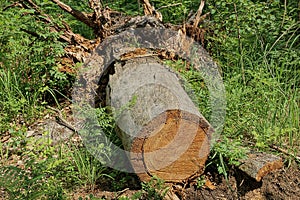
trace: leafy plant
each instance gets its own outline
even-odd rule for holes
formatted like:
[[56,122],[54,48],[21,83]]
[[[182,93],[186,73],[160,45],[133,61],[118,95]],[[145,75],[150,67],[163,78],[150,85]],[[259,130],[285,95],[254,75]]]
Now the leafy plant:
[[199,189],[203,187],[205,185],[206,181],[205,176],[199,176],[201,177],[197,178],[197,181],[196,185],[197,189]]
[[145,199],[149,199],[158,200],[165,198],[164,197],[167,193],[169,188],[166,186],[165,185],[163,180],[157,177],[153,176],[149,182],[146,182],[142,183],[142,189],[145,193],[144,195]]
[[[1,112],[0,117],[0,132],[6,132],[10,123],[30,123],[30,119],[38,116],[43,104],[43,99],[50,89],[54,89],[61,90],[66,87],[70,87],[71,78],[66,75],[61,74],[57,68],[56,63],[58,58],[64,54],[64,44],[58,40],[59,34],[49,31],[51,25],[47,25],[36,19],[32,10],[20,9],[14,6],[8,7],[12,2],[10,1],[1,1],[1,7],[6,9],[0,15],[0,42],[1,46],[0,53],[0,108]],[[31,34],[30,30],[35,30],[36,36]]]

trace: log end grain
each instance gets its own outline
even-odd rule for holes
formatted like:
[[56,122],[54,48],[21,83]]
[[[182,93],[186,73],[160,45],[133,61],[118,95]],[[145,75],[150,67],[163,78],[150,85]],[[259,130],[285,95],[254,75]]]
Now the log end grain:
[[138,175],[142,181],[149,181],[153,175],[163,179],[167,182],[182,182],[194,177],[201,175],[203,173],[206,160],[210,150],[209,141],[212,133],[212,129],[206,121],[199,116],[180,110],[168,110],[157,117],[141,130],[138,137],[132,142],[131,157],[131,162],[135,171],[140,172]]

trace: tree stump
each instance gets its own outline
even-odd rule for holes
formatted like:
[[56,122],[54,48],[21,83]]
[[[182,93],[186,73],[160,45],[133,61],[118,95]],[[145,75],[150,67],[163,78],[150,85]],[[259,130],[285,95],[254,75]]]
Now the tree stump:
[[205,164],[210,150],[210,140],[213,129],[195,106],[183,88],[177,74],[167,67],[160,63],[159,58],[151,57],[135,58],[124,62],[115,64],[115,73],[110,75],[106,93],[107,97],[106,102],[118,112],[120,113],[116,120],[119,135],[122,140],[124,148],[129,152],[128,156],[134,170],[138,175],[142,181],[149,181],[151,177],[156,176],[168,182],[183,182],[203,174]]

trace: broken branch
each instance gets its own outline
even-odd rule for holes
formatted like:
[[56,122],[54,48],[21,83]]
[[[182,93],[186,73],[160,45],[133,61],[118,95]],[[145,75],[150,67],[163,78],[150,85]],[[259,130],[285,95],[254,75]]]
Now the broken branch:
[[289,152],[288,151],[284,149],[274,145],[270,145],[269,147],[282,153],[283,153],[288,156],[291,156],[299,160],[300,160],[300,156],[298,156]]
[[154,6],[152,6],[148,0],[142,0],[144,9],[144,14],[146,15],[153,16],[159,20],[162,21],[162,14],[156,10],[155,10]]
[[194,30],[197,26],[198,28],[199,23],[201,19],[202,12],[205,4],[205,0],[201,0],[201,2],[196,14],[195,20],[193,26]]
[[79,11],[75,9],[74,9],[71,7],[58,0],[51,0],[52,2],[56,4],[63,10],[69,13],[77,19],[92,28],[95,28],[96,24],[89,18],[87,14]]

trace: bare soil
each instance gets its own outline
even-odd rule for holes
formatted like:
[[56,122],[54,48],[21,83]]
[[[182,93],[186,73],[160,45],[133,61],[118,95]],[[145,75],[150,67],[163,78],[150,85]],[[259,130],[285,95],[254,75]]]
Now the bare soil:
[[[215,189],[210,189],[204,186],[200,189],[193,187],[185,189],[181,194],[180,199],[195,200],[238,200],[290,200],[295,200],[300,199],[300,171],[297,165],[295,163],[294,165],[271,173],[265,176],[261,182],[257,182],[252,178],[249,177],[241,171],[237,169],[231,170],[227,182],[224,177],[219,175],[215,172],[206,171],[206,175],[210,177],[211,182],[216,186]],[[133,185],[129,185],[124,189],[116,192],[108,191],[110,190],[104,191],[101,186],[93,192],[83,189],[79,189],[72,194],[70,198],[77,199],[80,197],[86,197],[93,193],[94,197],[109,199],[116,199],[122,196],[130,197],[139,190],[138,183],[130,183]]]
[[187,192],[188,199],[205,199],[209,200],[222,199],[260,200],[284,200],[289,199],[293,200],[300,199],[300,171],[296,164],[290,167],[282,169],[271,173],[265,176],[261,182],[257,182],[253,179],[249,177],[241,171],[237,169],[231,171],[229,176],[229,180],[227,181],[219,176],[214,178],[216,185],[216,189],[213,190],[207,189],[194,190],[193,188],[188,189]]

